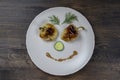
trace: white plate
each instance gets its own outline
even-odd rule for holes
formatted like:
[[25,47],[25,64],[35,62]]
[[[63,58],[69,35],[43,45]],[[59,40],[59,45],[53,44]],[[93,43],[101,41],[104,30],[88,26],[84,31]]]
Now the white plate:
[[[27,50],[30,56],[30,57],[35,65],[40,69],[45,72],[54,75],[58,75],[60,76],[64,75],[68,75],[76,72],[83,68],[88,62],[90,59],[93,53],[94,45],[95,41],[94,38],[94,34],[91,26],[88,21],[82,14],[75,10],[70,8],[64,7],[55,7],[46,10],[42,12],[37,16],[35,18],[30,25],[27,32],[26,38],[26,42]],[[72,42],[66,42],[62,40],[61,39],[60,37],[62,32],[64,28],[68,26],[68,24],[59,25],[55,25],[59,32],[59,34],[56,40],[52,42],[46,42],[42,40],[39,36],[39,30],[38,30],[41,25],[45,23],[49,22],[49,17],[53,15],[55,15],[59,17],[60,18],[60,22],[62,23],[65,17],[65,14],[69,12],[71,12],[71,13],[76,15],[78,19],[78,21],[74,21],[73,24],[77,26],[84,26],[86,30],[84,30],[80,31],[79,38],[76,40]],[[65,58],[69,56],[73,53],[74,50],[78,51],[78,55],[74,56],[72,59],[61,62],[58,62],[51,59],[47,57],[46,56],[46,52],[50,52],[51,55],[56,58]],[[54,48],[54,43],[57,41],[61,41],[63,42],[65,47],[63,51],[56,51]]]

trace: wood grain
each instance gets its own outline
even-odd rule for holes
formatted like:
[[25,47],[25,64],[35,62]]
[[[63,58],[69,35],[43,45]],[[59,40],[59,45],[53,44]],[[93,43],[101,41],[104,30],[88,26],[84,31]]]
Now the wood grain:
[[[0,0],[0,80],[120,80],[120,1],[118,0],[90,0],[92,1],[86,0],[68,0],[70,1],[64,0],[13,0]],[[55,7],[58,6],[64,6],[73,8],[81,12],[90,22],[92,24],[96,39],[96,43],[94,53],[91,59],[87,65],[81,70],[74,74],[67,76],[62,77],[54,76],[48,74],[43,72],[36,67],[32,62],[27,52],[25,42],[25,36],[29,25],[35,16],[44,10],[49,8],[51,7]]]

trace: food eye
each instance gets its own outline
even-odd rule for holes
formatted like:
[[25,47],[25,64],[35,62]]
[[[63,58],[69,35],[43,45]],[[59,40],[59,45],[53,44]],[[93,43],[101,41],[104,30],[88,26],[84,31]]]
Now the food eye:
[[43,25],[41,25],[43,26],[39,28],[40,32],[39,36],[44,40],[47,41],[53,41],[57,38],[58,32],[58,31],[53,24],[47,23]]
[[66,27],[62,33],[61,39],[68,42],[69,41],[71,41],[75,40],[78,36],[78,31],[77,27],[72,24],[70,24],[67,28]]

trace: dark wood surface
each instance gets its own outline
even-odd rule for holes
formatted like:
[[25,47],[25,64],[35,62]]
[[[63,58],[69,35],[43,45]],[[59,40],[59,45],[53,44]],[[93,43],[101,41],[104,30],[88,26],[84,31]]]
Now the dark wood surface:
[[[120,80],[120,1],[118,0],[0,0],[0,80]],[[26,37],[25,37],[27,29],[28,29],[29,25],[35,16],[44,10],[49,8],[51,7],[55,7],[57,6],[64,6],[73,8],[81,12],[89,20],[93,27],[94,33],[95,31],[96,43],[94,53],[91,59],[87,65],[81,70],[74,74],[67,76],[63,77],[53,76],[45,73],[38,69],[32,62],[27,52],[25,42]]]

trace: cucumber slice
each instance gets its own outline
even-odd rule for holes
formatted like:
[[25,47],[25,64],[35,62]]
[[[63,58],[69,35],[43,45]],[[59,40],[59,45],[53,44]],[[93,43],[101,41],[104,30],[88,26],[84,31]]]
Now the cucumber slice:
[[62,51],[64,49],[64,45],[61,41],[57,41],[54,46],[55,50],[60,51]]

